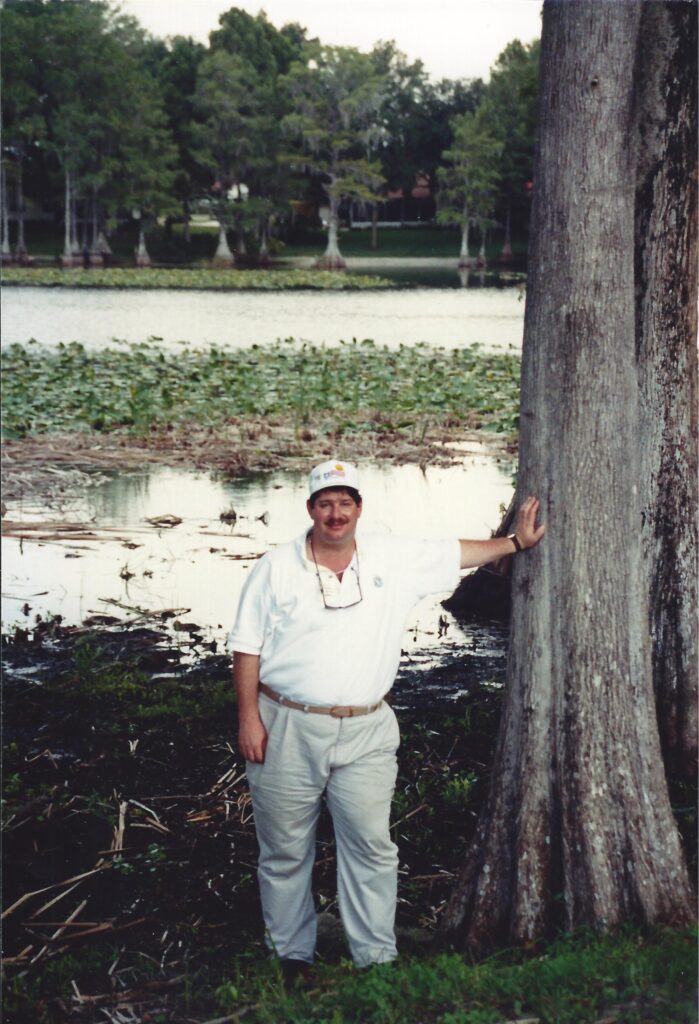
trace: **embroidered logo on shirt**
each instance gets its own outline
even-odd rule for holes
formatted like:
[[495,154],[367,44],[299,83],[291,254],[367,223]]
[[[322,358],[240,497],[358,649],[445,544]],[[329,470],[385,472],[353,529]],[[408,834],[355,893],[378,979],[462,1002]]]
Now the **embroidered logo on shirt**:
[[373,582],[375,587],[379,588],[383,586],[383,579],[379,576],[375,576]]

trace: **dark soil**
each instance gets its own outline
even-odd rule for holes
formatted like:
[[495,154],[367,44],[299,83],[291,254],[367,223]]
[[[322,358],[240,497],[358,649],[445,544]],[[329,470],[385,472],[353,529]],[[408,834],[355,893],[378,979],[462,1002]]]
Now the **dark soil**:
[[[256,844],[243,766],[235,748],[235,705],[228,657],[210,654],[190,659],[172,641],[165,622],[130,628],[105,617],[78,627],[65,627],[57,618],[4,637],[4,928],[4,953],[8,980],[44,1007],[37,1020],[98,1019],[99,1004],[86,1004],[77,1016],[70,986],[74,980],[80,991],[108,993],[114,983],[108,969],[116,960],[132,985],[171,980],[189,971],[204,988],[229,972],[232,956],[260,955],[262,928],[255,878]],[[445,639],[439,665],[426,668],[419,653],[404,661],[393,695],[404,731],[393,819],[401,860],[398,922],[403,950],[416,951],[428,943],[463,857],[487,788],[504,668],[504,633],[483,628],[465,651]],[[336,920],[334,843],[327,816],[319,828],[315,888],[322,917],[320,952],[330,962],[348,954]]]

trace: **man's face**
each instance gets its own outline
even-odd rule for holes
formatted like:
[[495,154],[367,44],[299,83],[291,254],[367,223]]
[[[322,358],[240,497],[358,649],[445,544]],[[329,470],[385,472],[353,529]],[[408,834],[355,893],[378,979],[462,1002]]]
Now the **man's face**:
[[313,522],[313,535],[318,541],[327,545],[340,547],[353,540],[357,522],[361,515],[362,509],[344,489],[325,489],[317,495],[314,506],[307,500],[307,510]]

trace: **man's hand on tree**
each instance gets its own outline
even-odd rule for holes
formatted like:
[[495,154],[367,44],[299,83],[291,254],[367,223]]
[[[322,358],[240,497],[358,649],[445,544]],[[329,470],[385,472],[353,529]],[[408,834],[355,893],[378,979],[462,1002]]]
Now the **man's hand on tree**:
[[536,526],[536,520],[540,505],[539,499],[529,495],[519,508],[516,519],[515,533],[523,549],[534,547],[540,541],[544,534],[546,528],[544,524]]
[[255,763],[264,763],[267,741],[267,732],[259,716],[255,719],[241,721],[239,725],[238,744],[240,752],[246,760]]

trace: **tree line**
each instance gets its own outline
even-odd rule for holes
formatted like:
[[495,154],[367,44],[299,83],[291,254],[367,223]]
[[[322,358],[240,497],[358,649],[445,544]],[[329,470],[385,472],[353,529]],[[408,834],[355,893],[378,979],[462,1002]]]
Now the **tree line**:
[[[526,227],[532,174],[539,43],[511,42],[497,60],[487,85],[480,79],[431,81],[420,61],[411,61],[390,42],[378,43],[368,54],[351,47],[326,46],[296,23],[276,28],[261,11],[256,17],[234,7],[221,16],[207,46],[181,35],[165,41],[149,36],[136,20],[114,11],[102,0],[7,0],[0,12],[2,39],[2,260],[29,261],[25,229],[27,199],[54,213],[64,224],[63,264],[104,263],[110,233],[128,218],[139,222],[138,265],[149,265],[145,235],[157,220],[182,220],[187,242],[193,210],[208,210],[220,226],[216,261],[229,265],[252,249],[261,263],[268,261],[270,234],[290,231],[298,208],[326,209],[327,249],[320,263],[327,269],[344,266],[337,239],[341,213],[352,202],[366,205],[376,227],[379,204],[401,190],[407,195],[420,179],[438,199],[437,222],[461,227],[461,263],[469,264],[469,229],[476,224],[483,248],[487,228],[500,224],[504,232],[503,257],[511,255],[512,230]],[[16,221],[13,252],[10,243],[10,218]]]

